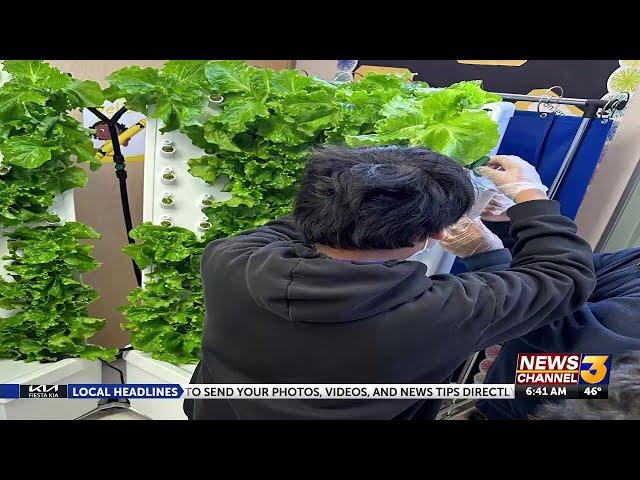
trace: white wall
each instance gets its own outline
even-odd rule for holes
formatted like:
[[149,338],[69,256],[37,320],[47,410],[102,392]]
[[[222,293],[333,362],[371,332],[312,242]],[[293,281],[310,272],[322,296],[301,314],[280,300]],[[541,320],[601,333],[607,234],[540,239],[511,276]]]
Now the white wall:
[[576,222],[579,234],[595,247],[602,235],[610,219],[631,176],[640,160],[640,86],[629,104],[613,139],[608,145],[592,179],[576,217]]
[[306,71],[311,76],[316,76],[325,80],[333,80],[336,70],[337,60],[296,60],[296,69]]

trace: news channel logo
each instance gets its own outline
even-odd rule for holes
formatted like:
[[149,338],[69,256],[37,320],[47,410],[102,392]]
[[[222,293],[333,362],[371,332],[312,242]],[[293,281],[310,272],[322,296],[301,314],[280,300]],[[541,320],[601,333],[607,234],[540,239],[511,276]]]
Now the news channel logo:
[[516,398],[527,398],[540,397],[544,398],[603,399],[608,398],[608,387],[612,358],[611,354],[542,353],[522,353],[518,355],[515,381],[516,389]]

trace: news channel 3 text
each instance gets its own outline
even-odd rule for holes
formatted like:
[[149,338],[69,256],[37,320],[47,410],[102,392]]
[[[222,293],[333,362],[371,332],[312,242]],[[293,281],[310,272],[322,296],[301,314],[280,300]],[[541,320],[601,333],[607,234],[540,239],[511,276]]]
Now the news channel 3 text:
[[537,353],[533,354],[518,354],[515,384],[515,398],[532,398],[539,397],[552,399],[608,399],[608,388],[612,358],[612,354]]

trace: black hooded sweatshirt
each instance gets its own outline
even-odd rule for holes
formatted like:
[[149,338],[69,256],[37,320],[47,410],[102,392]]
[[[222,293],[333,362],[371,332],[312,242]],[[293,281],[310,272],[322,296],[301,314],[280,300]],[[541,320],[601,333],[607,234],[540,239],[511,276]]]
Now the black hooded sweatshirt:
[[[512,256],[506,248],[469,257],[465,261],[471,272],[456,276],[448,274],[426,275],[426,266],[420,262],[395,260],[376,263],[335,260],[315,250],[296,229],[290,215],[253,230],[208,244],[201,265],[206,310],[201,359],[191,381],[198,384],[213,383],[446,383],[454,370],[473,352],[523,335],[577,310],[590,295],[595,285],[591,247],[577,235],[575,223],[560,214],[559,203],[548,200],[534,200],[513,206],[507,213],[512,218],[511,231],[516,240]],[[432,400],[220,400],[185,400],[185,413],[193,419],[434,419],[441,402]],[[506,271],[481,271],[493,265],[511,263]]]

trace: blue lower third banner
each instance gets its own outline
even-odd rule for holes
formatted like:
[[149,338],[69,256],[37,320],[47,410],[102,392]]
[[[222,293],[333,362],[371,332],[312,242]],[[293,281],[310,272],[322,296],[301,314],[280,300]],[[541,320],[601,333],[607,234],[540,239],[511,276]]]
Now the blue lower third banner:
[[0,398],[11,399],[15,399],[20,398],[20,384],[0,384]]
[[382,400],[405,399],[478,399],[482,398],[503,399],[515,399],[515,385],[511,384],[355,384],[288,384],[78,384],[58,385],[10,384],[0,385],[0,398],[49,399],[98,399],[117,398],[162,399],[209,399],[260,400],[353,399],[378,399]]
[[182,397],[184,390],[181,385],[177,384],[68,384],[67,397],[71,399],[102,398],[133,398],[178,399]]

